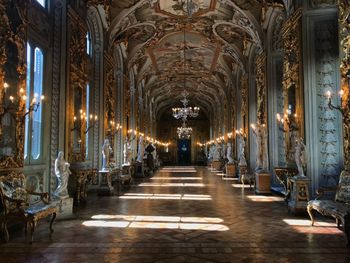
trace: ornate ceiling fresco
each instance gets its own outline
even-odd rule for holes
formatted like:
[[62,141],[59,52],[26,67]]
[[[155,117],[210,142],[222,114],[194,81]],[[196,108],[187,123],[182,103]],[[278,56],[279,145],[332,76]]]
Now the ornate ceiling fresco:
[[250,56],[260,52],[263,48],[264,30],[266,26],[266,17],[274,10],[283,8],[283,1],[263,0],[191,0],[194,4],[192,16],[188,16],[187,0],[112,0],[108,12],[109,27],[108,32],[109,48],[115,48],[117,44],[122,47],[124,56],[126,72],[133,69],[136,77],[136,83],[145,82],[145,94],[149,95],[154,103],[156,112],[159,116],[166,110],[178,104],[185,85],[190,94],[190,104],[195,104],[199,106],[206,112],[210,112],[227,97],[227,91],[236,80],[237,71],[245,72],[248,67],[247,63]]

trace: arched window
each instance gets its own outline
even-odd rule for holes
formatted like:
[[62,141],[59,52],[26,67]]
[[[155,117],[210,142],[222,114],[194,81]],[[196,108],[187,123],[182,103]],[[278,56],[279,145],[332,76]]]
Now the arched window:
[[90,107],[90,87],[89,83],[87,83],[86,88],[86,117],[87,115],[86,122],[87,131],[86,138],[86,159],[90,158],[89,157],[89,139],[90,131],[88,130],[90,126],[90,121],[92,121]]
[[41,6],[46,7],[46,0],[36,0]]
[[[27,43],[27,68],[26,91],[26,110],[28,110],[32,101],[34,100],[39,102],[43,94],[43,70],[44,56],[42,50],[38,47],[33,46],[29,43]],[[42,105],[40,105],[36,110],[27,115],[25,121],[25,134],[24,157],[27,163],[29,163],[33,160],[37,160],[41,157],[42,141]]]
[[86,37],[86,52],[90,57],[92,54],[92,45],[90,32],[87,32]]

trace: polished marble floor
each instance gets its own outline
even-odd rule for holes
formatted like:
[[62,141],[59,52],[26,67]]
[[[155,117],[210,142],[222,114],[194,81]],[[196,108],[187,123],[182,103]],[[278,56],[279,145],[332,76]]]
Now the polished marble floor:
[[315,226],[311,228],[308,216],[294,216],[287,213],[286,205],[281,197],[256,195],[248,186],[242,187],[237,181],[230,179],[223,180],[220,174],[210,172],[206,167],[164,167],[152,177],[137,181],[120,196],[101,197],[90,191],[86,206],[78,208],[75,220],[57,221],[54,226],[55,232],[50,240],[46,222],[40,222],[35,233],[35,242],[31,245],[25,242],[24,236],[20,232],[12,234],[10,243],[0,243],[0,262],[139,262],[271,262],[350,262],[350,249],[345,247],[345,239],[341,231],[337,229],[333,220],[319,217]]

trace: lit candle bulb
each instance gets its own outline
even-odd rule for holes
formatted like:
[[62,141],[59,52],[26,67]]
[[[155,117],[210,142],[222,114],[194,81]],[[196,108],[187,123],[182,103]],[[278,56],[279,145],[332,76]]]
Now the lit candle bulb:
[[45,96],[43,95],[39,98],[42,100],[46,99],[45,98]]
[[281,117],[279,113],[277,113],[276,116],[277,120],[280,121],[281,121]]
[[19,91],[21,95],[23,92],[24,94],[24,89],[22,88],[21,87]]
[[14,102],[14,98],[15,97],[11,96],[9,98],[12,103]]
[[75,115],[73,118],[74,123],[76,121],[77,117]]
[[331,92],[329,91],[327,91],[326,94],[329,100],[330,98],[331,100]]
[[22,98],[25,102],[27,100],[27,96],[25,95],[23,95]]
[[98,116],[96,114],[95,116],[95,121],[99,120],[98,119]]
[[91,121],[93,117],[93,116],[91,113],[89,117],[90,119]]

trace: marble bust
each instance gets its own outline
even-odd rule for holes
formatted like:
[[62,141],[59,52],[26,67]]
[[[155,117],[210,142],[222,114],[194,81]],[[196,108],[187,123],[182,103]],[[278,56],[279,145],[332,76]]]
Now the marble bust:
[[58,185],[56,190],[55,190],[53,195],[58,198],[61,199],[69,198],[68,190],[67,189],[69,176],[71,173],[69,169],[70,165],[69,163],[65,161],[64,156],[64,152],[60,151],[55,161],[55,174],[57,178],[58,182]]

